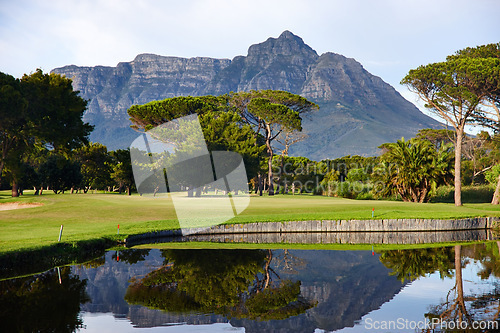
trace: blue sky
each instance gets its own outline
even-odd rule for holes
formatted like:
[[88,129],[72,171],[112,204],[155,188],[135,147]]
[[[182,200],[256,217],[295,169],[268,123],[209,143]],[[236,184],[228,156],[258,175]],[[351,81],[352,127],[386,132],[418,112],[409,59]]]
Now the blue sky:
[[105,65],[114,66],[119,62],[133,60],[137,54],[144,53],[186,57],[204,56],[230,59],[238,55],[246,55],[249,46],[280,34],[283,30],[289,30],[298,35],[319,54],[330,51],[354,58],[368,70],[392,85],[413,103],[416,98],[398,83],[409,69],[432,62],[444,60],[446,56],[462,48],[500,41],[500,1],[494,0],[371,0],[288,0],[284,1],[260,0],[196,0],[174,1],[146,0],[141,1],[123,0],[91,0],[83,1],[61,0],[0,0],[0,71],[19,77],[38,68],[48,71],[56,67],[72,64],[83,66]]

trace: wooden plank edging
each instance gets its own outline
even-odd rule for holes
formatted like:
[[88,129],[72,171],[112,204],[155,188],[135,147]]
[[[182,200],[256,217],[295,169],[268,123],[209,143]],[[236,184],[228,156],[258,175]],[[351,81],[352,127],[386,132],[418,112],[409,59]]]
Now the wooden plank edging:
[[430,219],[392,219],[370,220],[319,220],[276,222],[264,222],[237,224],[227,224],[201,228],[189,228],[170,230],[164,230],[137,235],[132,235],[127,238],[127,242],[143,239],[167,237],[174,237],[186,235],[210,235],[252,233],[315,233],[356,232],[389,232],[450,231],[491,229],[500,228],[500,217],[477,217],[452,220]]

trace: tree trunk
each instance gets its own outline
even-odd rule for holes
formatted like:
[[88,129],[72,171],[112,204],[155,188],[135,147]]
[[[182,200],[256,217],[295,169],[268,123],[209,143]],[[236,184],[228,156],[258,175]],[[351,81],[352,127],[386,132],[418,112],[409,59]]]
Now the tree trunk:
[[461,166],[462,146],[462,142],[464,129],[463,126],[459,126],[456,133],[457,137],[456,136],[455,153],[455,167],[454,184],[455,190],[454,194],[455,206],[462,206],[461,193]]
[[263,288],[263,289],[267,289],[269,286],[269,284],[271,279],[270,264],[272,260],[273,255],[272,254],[272,250],[268,250],[268,255],[266,259],[265,268],[264,266],[265,278]]
[[18,180],[13,180],[12,187],[12,197],[19,197],[19,187],[17,181]]
[[493,198],[491,204],[496,205],[498,205],[500,201],[500,175],[499,175],[497,184],[496,189],[494,193]]
[[4,161],[4,157],[2,157],[2,161],[0,163],[0,180],[1,178],[1,177],[5,163]]
[[263,181],[261,173],[259,171],[258,178],[258,186],[259,196],[262,196],[263,194]]
[[457,300],[456,300],[458,307],[458,311],[459,321],[463,321],[464,317],[468,319],[468,314],[466,309],[464,300],[463,283],[462,273],[461,258],[461,245],[455,245],[455,270],[456,284]]
[[[286,179],[284,173],[284,153],[282,153],[281,157],[280,166],[280,170],[279,181],[286,190],[286,186],[285,183]],[[285,192],[282,194],[286,194]],[[285,178],[285,180],[282,179]],[[278,185],[279,187],[279,184]]]
[[268,162],[268,178],[269,196],[274,196],[273,179],[272,165],[273,155],[273,151],[270,143],[271,137],[271,130],[269,125],[267,125],[266,130],[266,143],[268,154],[269,159]]
[[273,178],[272,169],[272,153],[269,159],[269,161],[268,168],[269,166],[268,175],[268,192],[269,196],[273,196],[274,194]]
[[131,193],[131,187],[129,186],[126,187],[127,195],[129,195],[130,197]]

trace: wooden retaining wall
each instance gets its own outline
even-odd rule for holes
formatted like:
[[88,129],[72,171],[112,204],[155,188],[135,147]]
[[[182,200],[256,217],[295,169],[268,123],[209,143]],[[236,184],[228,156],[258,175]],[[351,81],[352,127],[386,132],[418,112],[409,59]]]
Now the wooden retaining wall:
[[[240,224],[226,224],[218,225],[207,228],[191,228],[172,230],[167,230],[138,235],[132,235],[127,239],[127,243],[142,243],[148,239],[167,237],[175,237],[191,235],[200,235],[264,234],[269,233],[273,234],[302,233],[310,234],[319,233],[323,234],[338,233],[382,233],[380,236],[368,238],[372,239],[390,239],[392,233],[409,232],[428,232],[480,230],[494,229],[500,227],[500,217],[478,217],[453,220],[427,219],[396,219],[374,220],[320,220],[300,221],[278,222],[264,222]],[[435,237],[429,242],[438,241]],[[408,234],[404,237],[408,238]]]
[[[286,244],[412,244],[441,243],[465,241],[478,241],[495,239],[491,230],[485,229],[472,229],[474,230],[440,231],[402,232],[321,232],[300,233],[298,232],[288,233],[254,233],[238,234],[234,233],[230,234],[194,234],[183,236],[167,238],[169,241],[182,242],[242,243],[259,244],[273,243]],[[166,242],[165,238],[161,239],[151,239],[145,240],[144,243],[159,242]]]

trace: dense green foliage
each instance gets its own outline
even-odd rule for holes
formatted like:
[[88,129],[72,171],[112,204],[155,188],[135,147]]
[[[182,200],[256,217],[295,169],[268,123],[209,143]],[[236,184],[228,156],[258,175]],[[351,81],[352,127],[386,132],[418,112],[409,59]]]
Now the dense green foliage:
[[209,111],[219,111],[227,101],[225,97],[204,96],[200,97],[194,97],[188,96],[186,97],[180,97],[168,98],[164,100],[150,102],[143,105],[133,105],[127,111],[134,128],[146,131],[179,117],[186,116],[192,114],[203,114]]
[[[319,108],[317,105],[298,95],[284,91],[266,90],[257,91],[253,90],[249,92],[241,92],[229,94],[229,105],[237,109],[244,121],[252,127],[257,135],[262,134],[267,152],[267,186],[269,195],[274,195],[275,191],[274,184],[275,179],[273,171],[274,141],[282,134],[293,135],[302,130],[301,120],[302,122],[301,114],[310,112]],[[259,190],[259,194],[262,195],[263,185],[260,172],[256,182]],[[286,152],[293,141],[287,141]]]
[[[239,153],[243,156],[248,173],[249,180],[258,175],[259,182],[262,194],[261,173],[260,168],[264,158],[261,154],[265,148],[267,152],[267,182],[270,195],[274,194],[273,187],[272,163],[273,157],[273,141],[284,131],[291,133],[295,131],[301,131],[301,119],[300,114],[314,109],[318,106],[308,101],[303,97],[283,91],[264,90],[257,91],[233,93],[221,96],[183,97],[176,97],[148,103],[143,105],[135,105],[129,108],[128,112],[134,128],[147,131],[176,118],[192,114],[197,114],[201,124],[205,140],[210,150],[230,150]],[[180,146],[175,149],[181,150]]]
[[32,155],[40,156],[40,150],[52,150],[58,154],[66,154],[73,149],[85,143],[92,127],[82,121],[83,114],[86,109],[87,102],[78,96],[78,92],[73,90],[71,80],[56,74],[44,74],[40,69],[30,75],[24,75],[21,80],[15,79],[11,76],[0,72],[0,119],[2,119],[0,126],[0,181],[5,175],[12,185],[12,196],[18,196],[23,190],[18,189],[26,168],[22,164],[31,164]]
[[428,140],[415,140],[405,141],[404,138],[386,146],[387,152],[381,156],[381,166],[375,170],[375,172],[387,190],[394,190],[404,201],[423,202],[427,201],[431,190],[437,188],[438,185],[444,184],[451,174],[450,171],[453,156],[450,145],[443,145],[437,150]]

